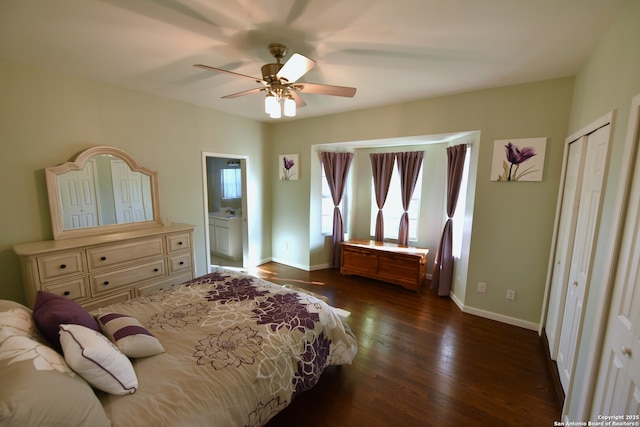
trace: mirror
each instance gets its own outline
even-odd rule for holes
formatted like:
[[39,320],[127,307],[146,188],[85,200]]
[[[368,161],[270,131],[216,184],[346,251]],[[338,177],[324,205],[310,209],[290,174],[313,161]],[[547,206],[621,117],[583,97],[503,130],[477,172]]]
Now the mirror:
[[54,238],[55,240],[121,231],[154,225],[160,222],[160,217],[156,173],[138,165],[132,157],[123,151],[113,147],[99,146],[81,152],[74,161],[45,169]]

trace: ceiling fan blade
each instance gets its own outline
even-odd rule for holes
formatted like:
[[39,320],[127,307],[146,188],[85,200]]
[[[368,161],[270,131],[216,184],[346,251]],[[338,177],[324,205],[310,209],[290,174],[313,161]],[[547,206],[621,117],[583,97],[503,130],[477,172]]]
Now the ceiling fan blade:
[[338,86],[321,84],[309,83],[298,83],[293,85],[294,89],[304,93],[308,93],[326,95],[346,97],[353,97],[358,89],[351,87]]
[[253,89],[247,90],[240,92],[228,95],[221,97],[221,98],[225,99],[229,99],[247,95],[265,90],[265,88],[255,88]]
[[287,80],[287,82],[292,83],[296,81],[310,70],[316,65],[316,62],[300,54],[296,53],[291,56],[291,57],[282,67],[277,74],[277,78],[282,78]]
[[238,77],[246,78],[258,83],[266,85],[268,83],[262,79],[230,71],[201,64],[194,64],[194,67],[210,71],[218,72],[227,74]]
[[290,95],[292,96],[296,103],[296,107],[299,108],[306,106],[306,104],[305,102],[299,95],[296,91],[289,91]]

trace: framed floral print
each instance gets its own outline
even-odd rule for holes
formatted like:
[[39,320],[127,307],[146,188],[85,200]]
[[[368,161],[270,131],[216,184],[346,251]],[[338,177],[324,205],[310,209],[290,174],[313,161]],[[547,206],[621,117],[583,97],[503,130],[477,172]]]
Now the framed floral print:
[[288,154],[286,155],[280,155],[279,160],[280,180],[299,180],[299,165],[298,154]]
[[518,181],[542,181],[545,154],[547,138],[545,137],[534,138],[495,140],[490,180],[495,181],[515,182]]

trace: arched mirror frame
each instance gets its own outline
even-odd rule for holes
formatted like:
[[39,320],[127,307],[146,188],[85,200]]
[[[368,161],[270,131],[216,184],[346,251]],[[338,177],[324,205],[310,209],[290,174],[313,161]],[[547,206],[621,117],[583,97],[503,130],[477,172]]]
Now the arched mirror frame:
[[[159,203],[157,172],[148,169],[138,164],[133,157],[118,148],[107,146],[97,146],[88,149],[77,155],[75,160],[56,166],[45,168],[45,173],[50,209],[54,240],[97,235],[139,229],[157,225],[161,223],[161,219]],[[83,169],[88,161],[99,155],[111,155],[124,161],[133,172],[139,172],[149,177],[151,192],[151,200],[153,211],[153,220],[149,221],[127,223],[123,224],[101,225],[95,227],[64,229],[63,214],[58,183],[58,176],[70,171],[79,171]]]

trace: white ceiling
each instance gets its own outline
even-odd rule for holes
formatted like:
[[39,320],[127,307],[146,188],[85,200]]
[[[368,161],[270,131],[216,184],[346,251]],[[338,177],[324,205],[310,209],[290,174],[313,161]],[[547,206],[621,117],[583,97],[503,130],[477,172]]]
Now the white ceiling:
[[257,87],[249,80],[193,68],[193,64],[200,63],[258,77],[263,63],[274,62],[267,49],[269,43],[276,42],[288,45],[290,54],[297,52],[314,59],[318,64],[299,81],[357,87],[354,99],[302,93],[307,106],[298,110],[298,119],[477,89],[574,75],[628,0],[0,0],[0,56],[17,61],[215,109],[257,120],[270,121],[263,109],[263,95],[255,94],[233,99],[220,99],[225,95]]

